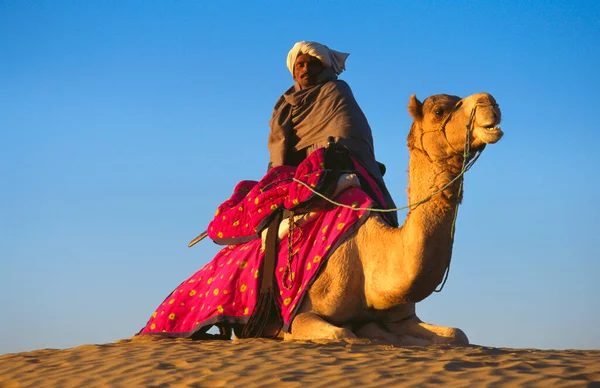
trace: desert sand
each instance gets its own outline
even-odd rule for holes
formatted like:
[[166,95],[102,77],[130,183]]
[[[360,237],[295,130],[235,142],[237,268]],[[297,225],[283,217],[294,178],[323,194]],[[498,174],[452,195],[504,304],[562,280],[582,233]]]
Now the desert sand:
[[159,339],[143,336],[102,345],[85,345],[63,350],[45,349],[0,356],[0,388],[15,387],[245,387],[374,387],[442,385],[447,386],[485,386],[600,387],[600,350],[547,350],[496,348],[477,346],[451,347],[446,345],[401,348],[360,340],[332,342],[306,341],[283,342],[265,339],[247,339],[228,341],[202,341]]

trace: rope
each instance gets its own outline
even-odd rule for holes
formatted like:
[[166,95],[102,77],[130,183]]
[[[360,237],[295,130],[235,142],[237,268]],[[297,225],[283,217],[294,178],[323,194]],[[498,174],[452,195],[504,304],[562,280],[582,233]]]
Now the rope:
[[[383,213],[396,211],[413,208],[428,201],[434,196],[442,192],[463,176],[474,164],[480,156],[482,151],[477,151],[473,159],[467,162],[470,151],[470,129],[475,115],[477,104],[471,111],[469,120],[466,126],[465,146],[463,152],[463,161],[460,173],[454,178],[440,189],[434,192],[425,198],[416,202],[399,208],[387,209],[370,208],[370,207],[363,208],[355,207],[337,202],[315,190],[307,184],[295,178],[292,178],[293,181],[302,185],[321,198],[334,205],[355,210],[355,211],[364,210]],[[449,274],[452,252],[450,252],[450,257],[445,271],[444,278],[440,286],[433,291],[435,292],[441,292],[448,278]],[[456,209],[451,226],[450,239],[454,242],[455,229],[458,212],[459,203],[457,201]],[[459,182],[458,194],[457,196],[459,199],[462,192],[464,179]]]
[[399,211],[415,207],[430,200],[434,196],[440,193],[453,184],[457,180],[463,176],[465,172],[470,169],[481,153],[479,150],[474,158],[465,166],[464,162],[460,173],[448,183],[440,189],[434,192],[425,198],[416,202],[398,208],[384,209],[365,207],[355,207],[338,202],[320,193],[302,181],[301,181],[296,178],[290,178],[295,182],[299,183],[321,198],[334,205],[347,208],[358,211],[361,210],[365,210],[382,213]]
[[[477,105],[476,105],[471,112],[469,121],[466,127],[466,131],[465,146],[463,156],[463,170],[465,167],[465,162],[469,152],[470,144],[470,131],[469,133],[470,126],[474,117]],[[452,256],[452,249],[450,255],[442,283],[433,292],[440,293],[443,289],[449,276],[450,267]],[[451,226],[451,230],[450,235],[452,245],[454,241],[455,229],[458,212],[459,203],[457,201],[455,212]],[[464,180],[461,180],[459,185],[458,192],[458,198],[460,198],[462,191]]]
[[[294,235],[296,224],[294,218],[296,213],[292,210],[289,215],[288,222],[289,226],[288,239],[288,254],[286,266],[285,270],[282,277],[282,285],[284,289],[288,290],[292,289],[294,277],[291,268],[292,259],[294,254],[293,247],[294,240]],[[301,232],[301,229],[298,230]]]

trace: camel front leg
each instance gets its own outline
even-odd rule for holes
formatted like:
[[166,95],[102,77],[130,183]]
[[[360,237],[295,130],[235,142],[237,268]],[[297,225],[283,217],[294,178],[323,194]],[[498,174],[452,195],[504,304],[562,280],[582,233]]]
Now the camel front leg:
[[465,333],[460,329],[429,324],[422,321],[415,314],[414,304],[405,305],[399,306],[386,312],[386,316],[382,321],[382,326],[391,333],[401,336],[407,336],[424,340],[431,344],[441,344],[468,345],[469,341]]
[[285,333],[284,340],[307,340],[322,339],[337,340],[345,338],[357,338],[351,330],[336,326],[326,321],[321,317],[313,312],[307,311],[308,312],[299,313],[292,322],[290,333]]
[[466,335],[461,329],[434,325],[433,325],[422,322],[418,317],[414,316],[415,317],[399,322],[384,322],[384,326],[392,333],[402,336],[409,336],[422,339],[427,341],[431,344],[441,344],[464,345],[468,345],[469,341]]
[[357,337],[372,340],[383,341],[386,343],[396,346],[425,346],[430,344],[430,341],[404,334],[394,334],[382,327],[378,323],[370,322],[355,330]]

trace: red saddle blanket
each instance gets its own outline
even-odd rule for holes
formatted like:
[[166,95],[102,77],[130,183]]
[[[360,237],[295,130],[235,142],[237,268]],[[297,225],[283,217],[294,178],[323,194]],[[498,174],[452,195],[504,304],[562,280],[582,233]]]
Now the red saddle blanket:
[[[271,169],[260,182],[244,181],[237,185],[232,196],[219,207],[208,229],[209,235],[215,242],[231,244],[221,250],[214,259],[179,285],[156,310],[139,334],[159,333],[171,337],[188,337],[215,324],[243,324],[247,323],[256,306],[260,289],[260,271],[264,253],[259,235],[273,211],[283,207],[292,209],[305,203],[315,195],[304,186],[290,179],[294,177],[317,189],[322,185],[326,171],[323,164],[324,149],[314,151],[299,167],[282,166]],[[314,281],[324,262],[347,237],[363,224],[369,214],[368,210],[351,209],[371,207],[373,202],[366,193],[359,188],[350,188],[338,195],[334,200],[352,208],[331,205],[304,224],[294,229],[290,255],[289,234],[280,241],[275,271],[274,285],[283,323],[283,330],[287,331],[308,289]]]

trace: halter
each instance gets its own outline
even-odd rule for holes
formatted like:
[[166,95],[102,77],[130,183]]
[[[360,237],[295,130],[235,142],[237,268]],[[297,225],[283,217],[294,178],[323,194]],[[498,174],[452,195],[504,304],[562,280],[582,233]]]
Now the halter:
[[[448,122],[451,118],[453,113],[457,111],[459,107],[463,105],[463,100],[459,100],[454,106],[452,110],[446,115],[437,128],[430,130],[426,131],[422,131],[419,141],[420,141],[420,149],[428,158],[432,163],[433,160],[425,149],[423,142],[423,138],[424,134],[429,133],[441,132],[444,140],[449,147],[456,153],[460,152],[454,148],[448,139],[445,131],[445,127]],[[474,114],[476,105],[471,112],[471,116],[467,125],[467,142],[468,139],[470,128]]]

